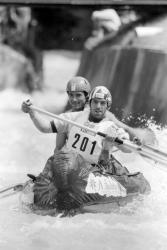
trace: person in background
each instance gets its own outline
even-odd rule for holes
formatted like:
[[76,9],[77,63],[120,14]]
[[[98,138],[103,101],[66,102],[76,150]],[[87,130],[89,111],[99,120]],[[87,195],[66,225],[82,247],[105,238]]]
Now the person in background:
[[[0,42],[8,46],[21,54],[25,56],[28,61],[30,74],[33,79],[32,86],[28,86],[30,91],[37,90],[41,90],[43,86],[42,87],[43,81],[43,57],[42,52],[36,45],[35,39],[37,31],[38,25],[37,21],[34,17],[31,8],[27,7],[13,6],[5,6],[0,8]],[[27,85],[31,84],[29,79],[25,79],[27,80]]]
[[[70,112],[82,111],[85,108],[89,106],[88,104],[89,96],[91,90],[91,86],[89,82],[86,78],[79,76],[75,76],[69,80],[67,84],[66,91],[68,95],[68,100],[70,107],[71,108],[67,111]],[[56,149],[60,150],[64,145],[67,138],[65,133],[57,133],[56,140]]]
[[119,16],[115,10],[113,9],[105,9],[103,10],[95,11],[93,12],[91,17],[93,25],[93,29],[92,32],[91,37],[87,39],[84,45],[86,49],[90,50],[97,46],[104,38],[106,35],[111,34],[114,36],[114,34],[116,35],[122,24]]

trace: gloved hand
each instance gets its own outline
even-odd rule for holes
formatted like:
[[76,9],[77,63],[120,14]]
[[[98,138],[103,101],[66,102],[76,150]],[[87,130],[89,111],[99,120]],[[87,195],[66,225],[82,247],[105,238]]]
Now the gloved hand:
[[112,127],[111,125],[107,130],[106,136],[104,140],[103,141],[103,150],[108,151],[109,151],[111,147],[113,147],[115,143],[115,139],[117,136],[117,128],[114,123]]
[[32,102],[29,100],[27,100],[23,102],[21,108],[24,113],[30,113],[31,109]]
[[117,131],[117,138],[121,140],[129,140],[129,138],[130,138],[128,133],[123,130],[125,129],[121,128],[118,128]]
[[107,130],[107,134],[106,132],[107,135],[105,139],[107,142],[114,143],[115,138],[118,137],[117,131],[117,127],[113,122],[112,126],[110,126]]
[[119,128],[115,125],[113,123],[113,126],[108,129],[106,138],[105,139],[105,143],[103,144],[105,149],[110,148],[113,144],[113,147],[115,143],[115,146],[119,146],[118,145],[115,141],[116,137],[117,138],[121,140],[129,139],[129,134],[125,132],[123,128]]
[[[118,128],[117,131],[117,138],[121,140],[129,140],[130,138],[129,134],[126,132],[125,132],[123,128]],[[122,151],[126,153],[131,153],[131,150],[125,146],[123,145],[125,144],[121,145],[117,144],[117,147]]]
[[106,139],[109,141],[114,142],[115,138],[117,138],[121,140],[125,139],[129,139],[129,134],[126,132],[125,131],[123,128],[119,128],[115,125],[113,124],[107,131],[107,135]]
[[135,137],[134,136],[133,141],[134,143],[140,146],[142,145],[142,142],[139,138]]

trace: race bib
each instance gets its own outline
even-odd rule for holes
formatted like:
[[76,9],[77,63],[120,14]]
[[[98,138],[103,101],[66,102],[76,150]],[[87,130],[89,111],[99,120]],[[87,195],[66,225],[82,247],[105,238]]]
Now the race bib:
[[111,197],[109,196],[120,197],[125,197],[127,196],[127,192],[125,188],[116,180],[113,177],[109,176],[96,176],[92,173],[90,173],[88,179],[86,189],[85,188],[86,193],[97,193],[101,195],[102,196]]
[[76,152],[83,156],[84,159],[88,162],[93,163],[97,163],[98,161],[99,156],[101,152],[102,144],[102,138],[94,133],[78,128],[74,127],[72,127],[69,134],[67,145],[68,148],[71,149]]

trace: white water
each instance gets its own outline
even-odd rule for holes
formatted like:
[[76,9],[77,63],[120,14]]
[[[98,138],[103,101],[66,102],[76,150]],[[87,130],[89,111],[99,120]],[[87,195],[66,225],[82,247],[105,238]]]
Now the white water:
[[[149,181],[152,188],[152,192],[149,196],[145,197],[144,201],[137,200],[108,214],[89,214],[77,215],[71,218],[60,218],[23,213],[20,209],[19,204],[19,195],[15,195],[0,199],[0,249],[5,250],[50,250],[54,249],[61,250],[112,250],[167,250],[167,168],[161,169],[160,165],[149,162],[134,154],[130,154],[124,159],[128,164],[129,167],[141,170]],[[62,109],[67,98],[64,91],[67,80],[74,75],[78,65],[78,55],[74,58],[69,58],[68,54],[59,52],[54,55],[50,54],[45,57],[45,75],[47,87],[44,93],[36,93],[32,96],[11,90],[6,90],[0,93],[0,189],[27,180],[26,173],[39,174],[47,159],[52,153],[55,141],[55,135],[41,134],[33,125],[28,116],[20,111],[20,106],[22,101],[30,97],[34,99],[35,103],[46,108],[50,108],[51,112],[56,107],[59,113]],[[161,146],[166,151],[167,135],[167,129],[159,130],[153,125],[152,125]]]

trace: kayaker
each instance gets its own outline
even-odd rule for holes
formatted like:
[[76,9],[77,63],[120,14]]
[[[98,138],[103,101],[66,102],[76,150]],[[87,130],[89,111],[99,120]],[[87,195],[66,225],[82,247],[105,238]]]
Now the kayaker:
[[[69,80],[67,84],[66,91],[68,95],[68,100],[71,108],[66,112],[72,112],[81,111],[85,109],[83,108],[89,108],[88,102],[91,89],[91,86],[89,82],[86,78],[79,76],[75,76]],[[118,127],[125,129],[125,131],[129,133],[130,137],[132,140],[137,138],[138,139],[143,143],[149,144],[154,144],[155,138],[155,137],[152,131],[142,129],[138,128],[133,128],[124,123],[117,119],[115,115],[108,109],[106,112],[105,116],[110,120],[114,122]],[[56,140],[56,149],[60,150],[65,144],[67,137],[65,133],[57,133]]]
[[[91,90],[91,86],[89,82],[86,78],[79,76],[75,76],[70,79],[67,83],[66,91],[68,96],[69,104],[71,108],[71,109],[66,112],[72,112],[81,111],[87,108],[89,109],[89,95]],[[142,141],[146,140],[145,139],[146,137],[147,141],[147,144],[151,137],[147,135],[150,132],[145,133],[144,130],[140,131],[142,130],[136,128],[134,129],[125,124],[117,119],[113,113],[108,108],[105,114],[105,115],[108,119],[112,121],[119,127],[124,129],[129,133],[130,137],[130,139],[137,138],[138,138]],[[65,144],[67,139],[67,135],[66,132],[62,132],[58,131],[56,137],[56,145],[55,150],[61,150]],[[52,155],[51,157],[49,157],[46,163],[44,169],[45,173],[45,169],[49,168],[52,163],[53,157]],[[51,121],[51,125],[53,124],[54,126],[54,121]]]
[[[60,117],[62,117],[68,120],[76,121],[77,122],[83,124],[87,126],[91,126],[96,129],[96,127],[102,130],[107,133],[107,128],[113,127],[117,129],[127,135],[130,136],[121,128],[120,130],[119,129],[111,120],[110,122],[107,116],[106,117],[106,113],[110,108],[112,103],[112,99],[111,95],[109,91],[106,87],[102,86],[98,86],[93,89],[89,97],[89,102],[90,108],[84,109],[83,111],[75,112],[69,112],[61,114],[60,113]],[[24,102],[23,101],[22,108],[23,112],[28,113],[29,113],[30,117],[34,124],[41,132],[48,133],[65,133],[67,137],[66,145],[64,146],[67,146],[71,149],[76,148],[76,146],[69,146],[69,139],[71,142],[71,138],[68,136],[71,134],[71,130],[73,130],[77,131],[76,127],[74,128],[64,122],[63,122],[59,120],[53,120],[49,121],[42,116],[37,112],[31,109],[32,102],[28,101]],[[104,125],[103,123],[102,127],[98,125],[103,121],[108,122]],[[83,152],[82,148],[81,150],[81,154]],[[100,141],[102,141],[102,138],[100,138]],[[109,132],[112,133],[112,131]],[[93,155],[93,153],[90,154]]]
[[[72,112],[81,111],[85,108],[89,107],[88,103],[90,91],[91,91],[91,87],[89,82],[86,78],[79,76],[75,76],[69,80],[67,84],[66,91],[68,96],[68,100],[70,107],[70,109],[66,112]],[[56,138],[56,149],[60,150],[65,144],[67,137],[65,133],[62,133],[58,132]]]
[[[119,175],[119,180],[124,186],[129,191],[135,190],[135,192],[144,193],[150,191],[150,185],[141,173],[130,174],[128,170],[119,163],[112,155],[112,153],[114,146],[125,152],[129,152],[126,147],[115,144],[114,139],[116,137],[123,139],[128,139],[129,135],[124,130],[117,127],[114,122],[110,121],[106,116],[106,113],[110,108],[112,101],[111,95],[108,89],[103,86],[97,86],[90,92],[89,101],[90,109],[86,109],[82,111],[65,113],[61,114],[60,117],[77,122],[78,123],[109,135],[104,139],[98,135],[95,136],[88,132],[78,127],[70,125],[68,122],[64,122],[57,119],[50,121],[46,120],[36,112],[31,109],[31,103],[24,102],[22,105],[22,110],[27,113],[29,113],[34,125],[41,131],[45,133],[51,133],[64,132],[68,135],[64,149],[75,154],[73,155],[80,156],[89,165],[98,169],[102,168],[105,172],[106,168],[108,173],[112,174],[118,177]],[[53,166],[56,161],[55,157],[58,155],[56,149],[52,163],[40,177],[35,187],[36,195],[40,196],[41,185],[42,187],[42,193],[45,189],[45,198],[46,200],[41,203],[53,202],[47,197],[46,192],[51,197],[52,190],[54,190],[53,185],[49,186],[46,180],[47,178],[50,184],[52,184],[50,180],[54,179],[52,169],[57,166]]]
[[[68,112],[72,112],[81,111],[85,109],[83,108],[89,108],[88,102],[91,89],[91,86],[89,82],[86,78],[79,76],[75,76],[69,80],[67,84],[66,91],[68,95],[68,99],[70,106],[70,110],[66,111]],[[114,114],[111,111],[107,110],[105,115],[108,119],[112,121],[119,127],[125,129],[125,131],[129,133],[130,137],[130,139],[138,138],[140,140],[144,143],[146,142],[147,144],[152,143],[154,143],[155,137],[152,132],[148,130],[146,131],[139,128],[133,128],[118,120]],[[58,132],[56,138],[56,149],[60,150],[61,149],[62,149],[65,144],[67,137],[65,133],[62,133]]]

